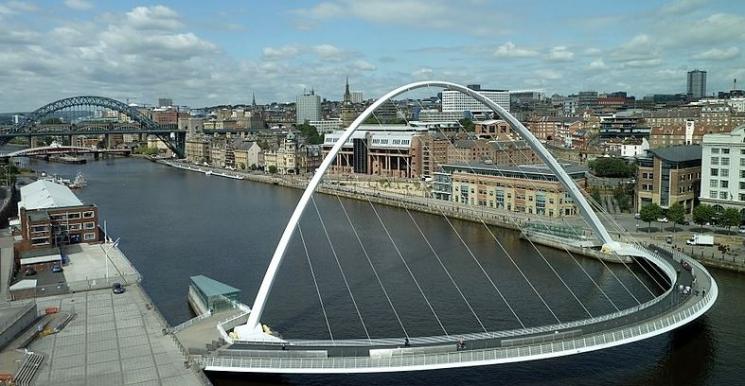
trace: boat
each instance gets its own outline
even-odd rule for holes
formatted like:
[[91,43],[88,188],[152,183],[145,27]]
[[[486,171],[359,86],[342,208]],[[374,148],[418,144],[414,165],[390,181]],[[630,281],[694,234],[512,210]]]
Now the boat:
[[81,172],[78,172],[78,173],[73,181],[69,184],[68,185],[69,188],[74,189],[81,189],[87,185],[87,181]]
[[208,176],[213,174],[214,173],[210,170],[206,170],[208,171],[205,171],[205,175],[206,175]]
[[242,180],[246,177],[236,174],[232,174],[221,172],[215,172],[209,171],[204,173],[208,174],[207,173],[217,176],[234,179],[241,180]]

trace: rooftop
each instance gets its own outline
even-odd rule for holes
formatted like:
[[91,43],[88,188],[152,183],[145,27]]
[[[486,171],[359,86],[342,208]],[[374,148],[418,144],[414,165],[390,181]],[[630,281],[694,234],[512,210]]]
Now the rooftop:
[[240,292],[240,290],[233,287],[210,278],[203,275],[197,275],[190,278],[192,283],[196,286],[208,297],[228,294],[231,293]]
[[653,154],[657,157],[670,162],[680,162],[701,160],[702,156],[702,149],[700,145],[688,145],[686,146],[674,146],[654,149],[650,149],[649,152]]
[[[460,164],[462,163],[445,164],[442,168],[458,169],[492,171],[503,173],[535,174],[548,175],[555,175],[545,164],[527,165],[514,165],[516,166],[480,163]],[[569,175],[586,173],[587,169],[577,165],[563,164],[562,166]]]
[[45,180],[40,180],[21,187],[21,200],[18,205],[28,210],[77,206],[84,205],[71,190],[67,186],[49,181]]

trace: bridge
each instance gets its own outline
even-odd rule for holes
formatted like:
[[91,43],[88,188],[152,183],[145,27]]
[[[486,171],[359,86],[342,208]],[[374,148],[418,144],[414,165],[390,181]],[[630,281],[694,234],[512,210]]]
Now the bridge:
[[[54,101],[32,112],[16,125],[0,128],[0,145],[8,143],[11,139],[19,137],[25,138],[57,136],[70,137],[80,135],[103,135],[107,137],[112,134],[131,134],[154,135],[164,142],[177,156],[183,158],[185,154],[185,145],[186,133],[175,125],[164,125],[157,123],[136,109],[122,102],[110,98],[95,96],[77,96]],[[105,120],[83,121],[78,123],[50,124],[44,122],[66,112],[80,112],[75,109],[95,109],[99,111],[113,112],[125,118],[126,122],[114,122]]]
[[128,155],[132,152],[128,149],[106,149],[92,148],[73,146],[65,146],[54,143],[52,145],[48,146],[29,148],[7,153],[0,153],[0,158],[23,157],[48,156],[48,155],[63,154],[79,155],[84,154],[105,154]]
[[[197,355],[198,362],[208,371],[291,374],[296,373],[370,373],[416,371],[501,364],[551,358],[589,352],[632,343],[662,334],[689,323],[702,315],[714,305],[719,293],[717,283],[705,268],[693,259],[681,253],[627,239],[614,240],[588,199],[554,158],[521,123],[501,107],[478,92],[457,84],[443,81],[426,81],[407,84],[384,95],[361,114],[346,130],[326,156],[303,193],[280,239],[251,308],[216,324],[217,332],[227,344],[223,348]],[[265,306],[290,242],[296,235],[301,217],[309,204],[315,209],[335,259],[336,253],[313,196],[323,176],[344,144],[350,140],[361,123],[374,113],[376,108],[397,95],[424,87],[432,87],[456,90],[477,100],[505,119],[556,176],[577,207],[595,237],[603,244],[602,253],[630,259],[630,265],[617,258],[633,274],[631,263],[645,272],[649,280],[657,284],[661,290],[654,291],[646,287],[652,296],[649,300],[637,299],[618,276],[609,269],[610,273],[637,302],[632,307],[619,307],[585,270],[584,273],[616,310],[602,315],[592,315],[582,301],[538,249],[533,246],[572,296],[587,312],[588,317],[569,321],[561,321],[488,226],[484,225],[496,243],[508,256],[522,277],[555,318],[540,326],[526,326],[482,265],[478,265],[499,296],[494,300],[504,302],[522,328],[493,331],[481,324],[482,330],[464,334],[450,335],[443,326],[444,335],[410,336],[401,324],[405,335],[382,338],[328,339],[324,340],[288,339],[267,332],[261,321]],[[376,215],[406,268],[416,283],[415,277],[376,211]],[[388,296],[364,246],[362,250],[384,292]],[[427,240],[434,259],[448,272],[437,252]],[[356,308],[355,300],[342,269],[339,265],[345,285]],[[440,321],[418,282],[417,287],[436,318]],[[478,261],[457,231],[452,228],[469,254]],[[350,220],[349,226],[362,247],[359,234]],[[307,255],[308,251],[302,231],[298,234]],[[408,214],[426,242],[426,237],[412,216]],[[465,295],[461,292],[461,296],[479,322]],[[453,277],[447,273],[454,287],[460,291]],[[357,313],[364,328],[364,321],[357,308]],[[322,296],[313,277],[320,301]]]

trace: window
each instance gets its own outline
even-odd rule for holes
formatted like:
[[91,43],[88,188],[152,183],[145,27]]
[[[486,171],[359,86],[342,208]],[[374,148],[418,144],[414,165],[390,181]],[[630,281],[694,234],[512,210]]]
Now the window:
[[711,165],[719,165],[719,157],[711,157]]
[[81,230],[81,224],[77,223],[75,224],[70,224],[69,226],[69,230],[72,231],[77,231]]
[[745,178],[745,170],[741,170],[743,171],[740,171],[740,178]]
[[745,194],[741,193],[739,195],[739,200],[745,202]]
[[729,171],[729,169],[721,169],[720,172],[720,176],[723,177],[728,177]]
[[710,187],[713,188],[717,188],[718,186],[718,180],[711,180],[710,183]]
[[710,173],[711,176],[717,176],[719,175],[718,171],[720,171],[716,168],[711,168]]
[[727,157],[722,157],[721,160],[721,165],[726,166],[730,165],[729,164],[729,158]]
[[721,188],[728,188],[728,181],[726,180],[722,180],[721,183]]
[[712,191],[714,190],[710,191],[710,198],[712,199],[716,199],[718,196],[717,191]]
[[96,236],[95,237],[95,233],[85,233],[84,236],[84,240],[86,241],[95,240]]
[[740,166],[745,166],[745,158],[741,158],[740,161]]
[[719,194],[719,198],[723,200],[726,200],[727,198],[727,192],[720,192]]
[[718,148],[712,148],[711,151],[712,154],[719,154],[719,150],[721,149]]
[[39,226],[35,226],[31,227],[31,232],[34,233],[39,233],[46,232],[48,231],[48,227],[45,225],[41,225]]
[[95,227],[95,223],[93,222],[87,222],[84,224],[84,228],[87,229],[94,229]]
[[745,182],[740,182],[739,185],[740,190],[745,190]]
[[726,148],[723,148],[722,150],[722,154],[728,154],[730,153],[730,149]]
[[80,214],[79,212],[75,212],[73,213],[68,213],[67,215],[68,219],[73,220],[78,219],[80,218]]
[[49,244],[49,239],[45,237],[43,238],[33,238],[32,241],[32,245],[42,245]]

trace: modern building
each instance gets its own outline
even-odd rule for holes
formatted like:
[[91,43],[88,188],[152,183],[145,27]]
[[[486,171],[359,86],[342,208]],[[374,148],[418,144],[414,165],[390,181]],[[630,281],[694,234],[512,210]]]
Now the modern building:
[[20,252],[36,249],[41,249],[84,242],[91,244],[102,240],[98,230],[98,218],[97,207],[92,204],[85,204],[65,185],[46,180],[40,180],[21,187],[20,192],[21,198],[18,204],[18,217],[22,239],[18,246]]
[[651,130],[649,126],[647,126],[641,118],[626,116],[616,116],[612,117],[607,117],[601,120],[599,132],[601,138],[627,138],[631,137],[636,138],[649,138]]
[[647,151],[648,157],[638,158],[637,183],[637,193],[636,208],[637,212],[644,206],[654,203],[665,209],[676,203],[680,203],[685,209],[687,213],[691,213],[701,186],[702,162],[702,147],[698,145],[690,145],[686,146],[676,146],[654,149]]
[[302,124],[306,121],[317,121],[321,119],[321,97],[315,94],[313,89],[309,93],[305,93],[296,97],[296,124]]
[[[480,163],[482,164],[444,164],[440,172],[435,173],[432,192],[433,198],[471,206],[504,209],[508,211],[551,217],[574,216],[579,213],[571,196],[567,194],[553,172],[544,165],[529,165],[505,166]],[[586,169],[575,166],[564,165],[565,170],[580,188],[587,188]]]
[[[455,112],[490,113],[493,111],[482,103],[477,101],[471,97],[464,94],[459,91],[451,90],[444,90],[442,93],[442,112]],[[510,94],[508,90],[483,89],[478,85],[469,85],[468,87],[480,93],[492,101],[503,107],[506,111],[510,112]]]
[[745,124],[727,133],[707,134],[703,136],[702,147],[702,174],[700,199],[702,203],[720,206],[724,208],[735,208],[739,210],[745,221]]
[[332,132],[336,130],[342,129],[342,120],[339,118],[331,118],[333,119],[321,120],[309,121],[309,124],[315,127],[319,134],[324,134]]
[[692,99],[697,100],[702,98],[706,96],[706,84],[707,72],[700,70],[694,70],[687,73],[687,95]]
[[364,101],[363,97],[363,93],[359,91],[353,91],[351,94],[351,102],[357,104],[357,103],[361,103]]
[[158,107],[168,107],[173,106],[173,100],[170,98],[159,98],[158,101]]

